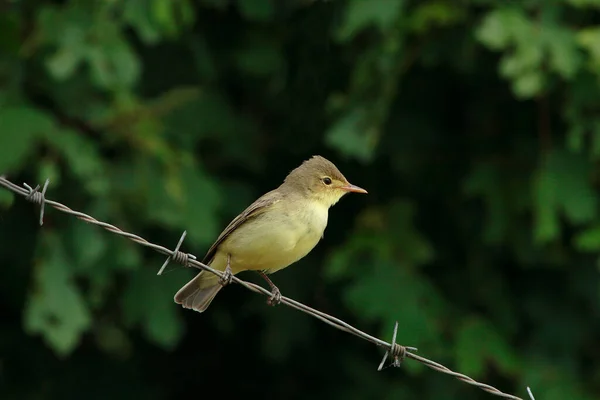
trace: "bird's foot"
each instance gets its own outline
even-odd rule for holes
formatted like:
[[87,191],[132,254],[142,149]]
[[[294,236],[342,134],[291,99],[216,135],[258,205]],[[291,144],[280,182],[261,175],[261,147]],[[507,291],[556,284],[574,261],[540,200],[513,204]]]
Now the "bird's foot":
[[231,283],[233,278],[232,268],[228,265],[227,266],[219,280],[219,282],[221,286],[225,286]]
[[273,285],[271,288],[271,295],[267,302],[268,305],[273,306],[279,305],[281,302],[281,293],[279,289],[275,286]]

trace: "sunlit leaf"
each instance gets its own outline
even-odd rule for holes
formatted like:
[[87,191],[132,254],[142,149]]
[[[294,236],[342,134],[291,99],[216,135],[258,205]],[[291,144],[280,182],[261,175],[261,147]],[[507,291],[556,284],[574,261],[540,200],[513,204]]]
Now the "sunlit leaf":
[[[71,48],[62,48],[54,54],[47,62],[47,67],[52,75],[59,80],[63,80],[71,76],[79,65],[83,60],[85,55],[82,48],[78,50]],[[85,42],[80,45],[85,47]]]
[[588,28],[580,30],[577,35],[577,41],[579,45],[588,51],[590,56],[591,62],[591,66],[595,72],[599,66],[600,68],[600,28],[595,27],[593,28]]
[[495,50],[500,50],[508,46],[515,36],[527,30],[528,22],[522,10],[516,7],[502,7],[494,10],[486,14],[481,24],[476,31],[477,39],[489,47]]
[[478,39],[489,47],[498,50],[502,49],[507,46],[511,38],[509,27],[504,21],[508,18],[507,13],[508,11],[494,10],[486,15],[476,32]]
[[576,44],[575,35],[569,30],[555,29],[547,29],[546,41],[549,52],[550,60],[552,66],[563,78],[568,79],[573,78],[578,70],[581,63],[581,57]]
[[544,82],[543,75],[536,71],[530,71],[515,77],[513,84],[513,89],[516,95],[520,98],[530,98],[538,94],[542,90]]
[[580,233],[575,239],[575,245],[580,251],[597,252],[600,248],[600,226],[595,226]]

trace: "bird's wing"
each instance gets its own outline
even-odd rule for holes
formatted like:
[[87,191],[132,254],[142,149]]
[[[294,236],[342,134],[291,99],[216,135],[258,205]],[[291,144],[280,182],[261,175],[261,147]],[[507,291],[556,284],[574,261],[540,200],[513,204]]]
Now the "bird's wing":
[[260,215],[264,212],[271,206],[281,200],[283,196],[280,192],[275,190],[267,193],[262,196],[255,201],[246,209],[229,223],[210,248],[203,259],[203,263],[207,264],[211,262],[220,244],[235,230],[246,222]]

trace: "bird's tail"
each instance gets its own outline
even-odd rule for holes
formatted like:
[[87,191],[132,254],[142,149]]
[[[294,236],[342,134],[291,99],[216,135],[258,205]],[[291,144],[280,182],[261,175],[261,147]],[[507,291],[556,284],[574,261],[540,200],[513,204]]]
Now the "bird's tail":
[[198,275],[191,280],[176,293],[174,297],[174,301],[186,308],[201,312],[206,310],[216,295],[222,287],[219,282],[217,276],[211,273],[201,271]]

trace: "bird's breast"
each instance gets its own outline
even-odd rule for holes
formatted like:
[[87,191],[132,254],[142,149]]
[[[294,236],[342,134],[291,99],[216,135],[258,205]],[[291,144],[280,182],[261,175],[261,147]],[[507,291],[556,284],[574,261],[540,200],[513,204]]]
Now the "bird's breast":
[[231,254],[231,266],[234,273],[246,270],[264,270],[271,273],[286,267],[307,255],[316,245],[323,235],[328,220],[328,209],[318,204],[289,204],[285,207],[277,207],[249,222],[241,226],[221,245],[216,258],[223,260],[227,253]]

